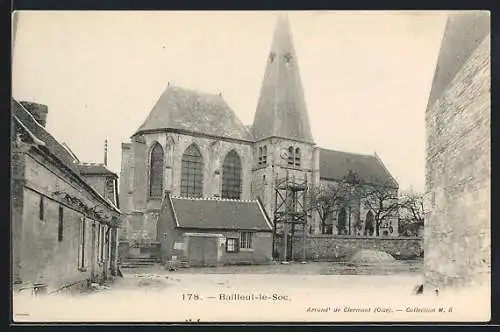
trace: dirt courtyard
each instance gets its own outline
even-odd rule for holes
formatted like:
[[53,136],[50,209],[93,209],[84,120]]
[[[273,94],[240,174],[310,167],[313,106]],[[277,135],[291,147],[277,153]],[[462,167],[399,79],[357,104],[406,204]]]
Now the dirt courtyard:
[[[54,295],[34,297],[15,295],[14,300],[14,321],[113,322],[258,322],[300,321],[321,322],[350,321],[390,321],[397,320],[410,321],[459,319],[470,316],[470,309],[464,312],[445,296],[413,295],[414,287],[423,281],[420,272],[408,267],[395,274],[331,274],[339,268],[329,263],[311,263],[252,267],[247,266],[197,269],[182,269],[175,271],[168,271],[160,267],[144,269],[123,269],[123,278],[118,278],[108,287],[88,294],[76,296]],[[437,312],[442,306],[447,312]]]

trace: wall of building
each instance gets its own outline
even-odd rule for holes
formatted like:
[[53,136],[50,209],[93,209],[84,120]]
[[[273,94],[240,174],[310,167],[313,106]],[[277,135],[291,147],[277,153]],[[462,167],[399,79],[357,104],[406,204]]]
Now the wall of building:
[[239,233],[222,230],[181,229],[177,227],[175,220],[168,202],[165,202],[162,207],[158,227],[158,237],[162,245],[162,261],[167,262],[173,260],[173,255],[177,261],[189,255],[189,242],[191,238],[198,236],[211,236],[214,241],[218,241],[217,246],[219,247],[218,264],[264,264],[272,261],[272,236],[271,232],[255,232],[253,236],[252,243],[253,249],[243,249],[236,253],[229,253],[225,251],[226,239],[228,236],[239,237]]
[[[386,252],[399,259],[410,259],[422,256],[423,246],[422,239],[414,237],[363,237],[343,236],[321,235],[314,235],[306,238],[305,245],[306,250],[305,252],[307,260],[330,260],[334,261],[347,259],[361,249],[377,250]],[[293,254],[296,259],[302,259],[304,252],[303,237],[295,237],[293,241]],[[277,238],[277,250],[280,256],[278,257],[283,257],[284,247],[282,238]]]
[[[104,244],[104,238],[97,239],[97,235],[92,235],[92,224],[100,224],[96,221],[88,218],[84,219],[86,223],[86,231],[84,247],[84,263],[82,267],[81,261],[83,234],[82,218],[84,214],[71,206],[55,193],[58,191],[63,192],[78,198],[88,206],[103,205],[75,182],[70,179],[61,169],[44,159],[42,155],[32,151],[28,154],[24,154],[23,161],[25,166],[24,185],[22,195],[23,203],[19,250],[20,276],[22,282],[41,282],[47,284],[49,288],[54,288],[88,279],[99,278],[108,273],[113,263],[110,258],[99,260],[97,246],[102,245],[111,252],[110,242]],[[63,232],[62,241],[58,240],[59,224],[59,207],[63,208]],[[43,219],[40,218],[40,201],[43,196]],[[109,226],[102,225],[106,232]]]
[[24,180],[25,158],[25,152],[18,147],[13,147],[11,157],[11,181],[12,185],[11,190],[11,245],[12,279],[13,283],[21,281],[20,270],[21,272],[21,259],[22,237],[23,216],[24,194]]
[[239,233],[229,232],[222,232],[222,256],[220,260],[221,264],[225,265],[238,264],[268,264],[272,262],[272,232],[254,232],[252,238],[252,249],[241,249],[236,253],[226,252],[225,243],[226,245],[226,238],[231,236],[238,237]]
[[[430,101],[426,114],[427,147],[426,186],[430,211],[425,221],[425,281],[429,288],[442,288],[488,283],[491,268],[490,253],[490,148],[490,97],[490,36],[471,38],[470,31],[479,31],[481,26],[489,25],[489,14],[483,15],[483,22],[468,22],[473,26],[468,30],[463,30],[464,25],[459,20],[464,18],[453,19],[445,33],[441,53],[445,53],[438,62],[438,70],[456,69],[456,74],[450,83],[434,89],[440,92]],[[470,43],[477,45],[465,61],[462,53],[460,66],[453,69],[452,62],[459,58],[454,55],[467,48]],[[452,34],[459,40],[450,46],[450,39]],[[435,79],[435,85],[441,81]]]
[[103,197],[110,200],[112,203],[116,205],[115,188],[115,180],[113,176],[109,176],[102,174],[103,175],[93,174],[91,175],[83,175],[82,178],[98,192]]
[[234,149],[241,158],[242,166],[242,192],[241,199],[250,199],[251,177],[253,157],[251,145],[228,140],[216,139],[203,136],[194,136],[169,133],[151,133],[143,135],[139,140],[134,140],[129,144],[122,144],[122,164],[120,188],[120,200],[124,217],[124,226],[120,232],[121,238],[134,239],[142,230],[143,236],[157,240],[156,227],[157,212],[160,210],[161,198],[150,198],[148,190],[149,186],[149,167],[150,160],[149,156],[152,148],[158,142],[164,150],[164,191],[169,190],[172,195],[180,195],[182,156],[189,145],[195,143],[199,148],[204,160],[204,176],[203,197],[221,196],[222,186],[222,164],[227,153]]
[[122,143],[121,147],[122,151],[121,166],[119,180],[119,195],[120,207],[123,213],[128,213],[133,211],[133,183],[134,185],[133,177],[134,171],[133,154],[132,143]]

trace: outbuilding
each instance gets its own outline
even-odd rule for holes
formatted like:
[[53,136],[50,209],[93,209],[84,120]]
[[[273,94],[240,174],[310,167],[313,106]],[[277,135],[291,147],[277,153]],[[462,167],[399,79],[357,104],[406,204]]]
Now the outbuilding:
[[272,228],[270,219],[266,214],[259,200],[245,200],[210,198],[193,198],[172,196],[167,193],[162,205],[158,222],[157,235],[161,243],[161,254],[163,262],[185,261],[190,266],[216,266],[234,264],[264,264],[272,262]]

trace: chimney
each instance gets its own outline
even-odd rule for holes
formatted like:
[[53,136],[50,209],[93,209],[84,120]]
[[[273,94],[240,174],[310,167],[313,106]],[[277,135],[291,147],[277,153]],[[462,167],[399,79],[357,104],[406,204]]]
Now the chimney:
[[108,156],[108,142],[107,137],[104,144],[104,165],[107,166]]
[[45,105],[31,102],[21,101],[21,105],[26,108],[29,112],[41,126],[45,127],[46,125],[48,111],[48,107]]

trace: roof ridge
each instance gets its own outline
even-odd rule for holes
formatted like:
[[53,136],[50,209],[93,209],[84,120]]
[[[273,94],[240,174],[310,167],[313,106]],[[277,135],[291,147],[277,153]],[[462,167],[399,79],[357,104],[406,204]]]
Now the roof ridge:
[[258,203],[258,200],[252,199],[234,199],[230,198],[210,197],[189,197],[174,195],[170,195],[171,198],[174,199],[192,200],[195,201],[195,200],[200,201],[219,201],[230,202],[251,203]]
[[202,96],[221,97],[222,97],[222,95],[219,91],[219,93],[212,93],[210,92],[197,89],[185,87],[184,86],[169,84],[166,89],[181,90],[187,92],[194,93]]
[[331,152],[336,152],[353,155],[359,156],[370,157],[375,157],[375,155],[364,153],[351,152],[339,150],[334,149],[330,149],[319,147],[319,149],[324,151]]

